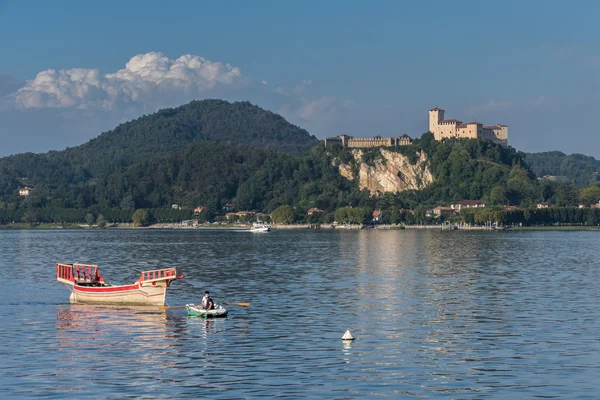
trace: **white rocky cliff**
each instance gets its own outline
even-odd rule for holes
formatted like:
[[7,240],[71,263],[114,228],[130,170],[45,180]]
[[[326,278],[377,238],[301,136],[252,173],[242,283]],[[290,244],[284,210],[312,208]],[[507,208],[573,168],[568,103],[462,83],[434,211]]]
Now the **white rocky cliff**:
[[[381,155],[373,162],[374,166],[369,165],[363,161],[363,151],[355,148],[352,152],[354,158],[360,166],[358,174],[359,186],[362,189],[368,189],[372,195],[384,194],[389,192],[394,193],[407,190],[418,190],[424,188],[433,182],[433,178],[428,166],[426,157],[424,153],[420,153],[418,160],[413,166],[407,157],[401,154],[389,151],[390,150],[380,149]],[[351,164],[339,164],[340,174],[350,180],[354,180]]]

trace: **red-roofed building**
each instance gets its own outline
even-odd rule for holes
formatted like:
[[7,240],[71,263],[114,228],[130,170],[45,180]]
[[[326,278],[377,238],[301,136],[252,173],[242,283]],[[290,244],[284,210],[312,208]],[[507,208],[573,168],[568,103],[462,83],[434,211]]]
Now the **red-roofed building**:
[[307,211],[307,215],[320,214],[324,213],[324,211],[318,208],[312,208]]
[[19,190],[19,195],[22,196],[29,196],[34,189],[29,187],[24,187]]
[[193,210],[195,214],[199,214],[204,210],[207,208],[203,206],[199,206],[195,208],[193,209],[195,210]]
[[382,216],[382,211],[378,210],[374,210],[372,214],[372,221],[375,222],[381,222]]

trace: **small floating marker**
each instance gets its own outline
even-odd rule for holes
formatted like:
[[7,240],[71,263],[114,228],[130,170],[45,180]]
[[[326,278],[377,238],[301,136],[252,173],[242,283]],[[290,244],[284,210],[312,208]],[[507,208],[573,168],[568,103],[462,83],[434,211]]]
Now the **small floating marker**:
[[345,341],[351,341],[356,339],[352,336],[352,335],[349,329],[347,329],[345,333],[342,337],[341,339]]

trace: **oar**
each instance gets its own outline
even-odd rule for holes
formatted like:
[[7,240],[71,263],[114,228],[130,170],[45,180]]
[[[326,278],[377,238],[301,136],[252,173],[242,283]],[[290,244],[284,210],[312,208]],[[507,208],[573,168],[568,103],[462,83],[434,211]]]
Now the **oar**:
[[[248,307],[250,306],[250,302],[240,302],[234,303],[222,302],[222,304],[227,305],[235,305],[244,307]],[[176,308],[186,308],[186,305],[179,305],[177,306],[159,306],[159,310],[164,310]]]
[[186,308],[186,305],[181,305],[179,306],[159,306],[159,310],[165,310],[175,308]]
[[250,302],[242,302],[234,303],[222,302],[222,304],[229,305],[236,305],[244,307],[248,307],[250,306]]

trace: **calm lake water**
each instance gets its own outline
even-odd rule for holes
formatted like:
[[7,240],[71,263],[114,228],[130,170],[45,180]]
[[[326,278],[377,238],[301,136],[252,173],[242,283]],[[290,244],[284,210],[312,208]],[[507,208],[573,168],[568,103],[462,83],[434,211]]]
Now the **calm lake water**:
[[[600,232],[285,231],[262,234],[225,231],[155,231],[147,230],[9,231],[0,231],[0,277],[4,287],[0,299],[0,397],[79,398],[259,398],[458,398],[476,399],[545,398],[598,399],[600,395]],[[188,318],[184,309],[155,310],[69,305],[69,291],[55,280],[55,262],[96,262],[107,282],[132,283],[142,270],[170,266],[183,266],[186,279],[174,283],[167,293],[168,304],[177,305],[199,301],[205,289],[210,291],[216,301],[251,302],[251,307],[229,306],[229,318],[217,320]],[[339,339],[348,327],[357,340],[348,344]]]

